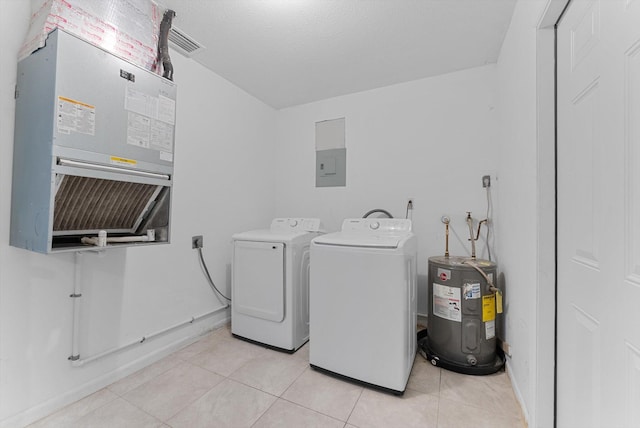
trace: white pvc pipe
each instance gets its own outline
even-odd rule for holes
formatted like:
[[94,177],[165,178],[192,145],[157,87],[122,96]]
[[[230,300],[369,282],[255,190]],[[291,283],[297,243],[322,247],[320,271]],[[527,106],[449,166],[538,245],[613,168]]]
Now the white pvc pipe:
[[83,253],[79,252],[75,252],[75,256],[74,260],[75,264],[74,274],[73,291],[71,295],[73,308],[72,333],[72,352],[69,360],[73,361],[79,359],[79,346],[78,344],[79,340],[80,308],[80,299],[82,295],[82,259]]
[[81,237],[81,243],[89,245],[94,245],[100,247],[104,247],[110,242],[122,243],[125,242],[151,242],[155,241],[155,233],[153,229],[149,229],[146,235],[133,236],[113,237],[107,237],[106,232],[102,229],[97,237]]
[[160,336],[181,327],[195,322],[213,315],[229,307],[228,304],[192,318],[151,334],[129,343],[103,352],[87,358],[81,359],[79,347],[80,321],[82,289],[82,276],[83,252],[79,251],[75,253],[75,258],[73,291],[70,296],[73,300],[72,345],[72,350],[71,354],[68,358],[71,362],[72,366],[78,367],[117,352],[122,351],[135,345]]
[[[80,359],[78,353],[78,359],[70,359],[73,367],[79,367],[90,362],[97,360],[109,355],[122,351],[138,344],[144,343],[145,341],[153,339],[184,326],[195,322],[213,315],[229,307],[229,304],[192,318],[146,336],[143,336],[142,338],[124,345],[114,348],[84,359]],[[75,331],[74,335],[78,333]]]
[[469,229],[472,251],[471,255],[472,259],[476,259],[476,251],[474,235],[473,230],[473,221],[469,213],[466,219]]

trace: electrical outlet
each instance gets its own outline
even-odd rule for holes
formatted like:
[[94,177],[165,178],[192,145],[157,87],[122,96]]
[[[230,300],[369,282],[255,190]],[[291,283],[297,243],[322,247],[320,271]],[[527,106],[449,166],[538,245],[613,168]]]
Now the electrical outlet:
[[192,249],[196,249],[204,247],[203,246],[203,237],[202,235],[192,236]]
[[482,177],[482,184],[483,188],[491,187],[490,186],[490,175],[486,175]]

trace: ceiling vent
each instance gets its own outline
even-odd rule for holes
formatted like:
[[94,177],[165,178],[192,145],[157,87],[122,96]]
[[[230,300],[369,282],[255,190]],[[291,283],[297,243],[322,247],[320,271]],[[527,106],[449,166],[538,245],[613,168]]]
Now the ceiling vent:
[[178,28],[173,25],[170,31],[168,39],[171,47],[175,49],[182,54],[187,57],[191,57],[205,48],[198,42],[184,32]]

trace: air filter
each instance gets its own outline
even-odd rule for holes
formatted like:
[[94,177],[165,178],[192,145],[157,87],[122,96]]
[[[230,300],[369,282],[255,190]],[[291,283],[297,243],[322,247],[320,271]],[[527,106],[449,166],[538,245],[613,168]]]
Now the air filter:
[[111,233],[116,232],[126,232],[133,233],[140,224],[149,207],[162,188],[155,185],[76,176],[63,176],[55,200],[53,231],[54,235],[85,233],[97,233],[100,229]]

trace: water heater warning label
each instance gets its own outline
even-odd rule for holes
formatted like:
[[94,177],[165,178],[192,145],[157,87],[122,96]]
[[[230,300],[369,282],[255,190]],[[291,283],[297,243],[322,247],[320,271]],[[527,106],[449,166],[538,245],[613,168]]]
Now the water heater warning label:
[[487,295],[482,297],[482,305],[483,309],[482,316],[482,322],[486,322],[495,320],[496,316],[496,303],[495,294],[490,294],[492,295]]
[[481,296],[481,288],[480,283],[465,283],[463,286],[463,295],[465,300],[474,299],[479,299]]
[[438,317],[457,322],[461,322],[461,292],[460,288],[450,287],[435,283],[433,283],[433,314]]
[[486,340],[489,340],[495,337],[495,320],[493,320],[485,323],[485,336]]

